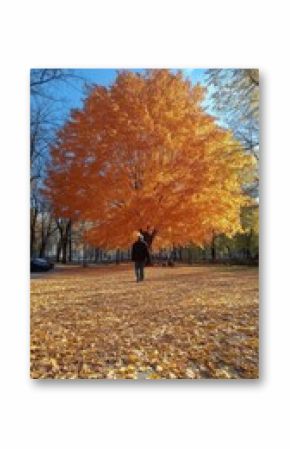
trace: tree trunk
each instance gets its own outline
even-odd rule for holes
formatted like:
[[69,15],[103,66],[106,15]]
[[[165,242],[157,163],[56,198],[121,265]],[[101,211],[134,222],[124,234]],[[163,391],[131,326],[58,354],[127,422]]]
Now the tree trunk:
[[30,257],[34,256],[33,255],[33,251],[35,239],[35,230],[33,226],[31,224],[30,233]]
[[193,263],[193,252],[192,247],[190,247],[188,248],[189,254],[189,264],[192,265]]
[[[56,219],[57,228],[58,228],[60,235],[60,239],[59,244],[61,248],[61,262],[66,265],[68,257],[68,247],[69,237],[71,226],[71,220],[65,221],[61,219]],[[59,258],[59,253],[58,251],[57,258]]]
[[83,257],[82,266],[85,267],[87,266],[86,257],[86,245],[84,241],[83,246]]
[[155,228],[152,230],[149,229],[149,227],[148,225],[146,230],[140,229],[139,232],[143,235],[144,239],[144,240],[148,246],[149,258],[147,261],[146,265],[148,266],[152,266],[152,261],[151,250],[153,241],[158,231]]
[[211,248],[211,255],[212,261],[216,261],[216,249],[213,241]]
[[43,212],[42,214],[41,231],[41,244],[39,252],[39,257],[42,258],[45,256],[45,252],[47,241],[47,236],[45,232],[45,217]]
[[251,228],[250,230],[247,241],[247,259],[250,260],[252,259],[251,248],[252,235],[253,233]]
[[71,220],[69,222],[68,237],[69,253],[69,257],[68,255],[69,261],[70,262],[72,262],[72,222]]
[[35,231],[38,213],[38,210],[35,208],[34,207],[31,211],[31,215],[30,232],[30,256],[33,257],[34,248],[35,242]]
[[42,241],[39,253],[39,257],[41,258],[45,257],[45,252],[47,244],[47,239],[46,239],[42,240]]
[[30,233],[30,257],[32,258],[33,256],[35,240],[35,227],[33,226],[31,226]]
[[95,263],[96,265],[99,261],[99,256],[100,252],[99,248],[95,248]]
[[211,248],[211,257],[213,262],[217,261],[216,260],[216,253],[215,240],[215,236],[213,232],[213,234]]
[[62,247],[62,258],[61,262],[64,264],[68,263],[67,262],[67,237],[65,236],[62,240],[61,249]]
[[61,239],[59,239],[57,245],[56,261],[56,262],[60,262],[61,246]]

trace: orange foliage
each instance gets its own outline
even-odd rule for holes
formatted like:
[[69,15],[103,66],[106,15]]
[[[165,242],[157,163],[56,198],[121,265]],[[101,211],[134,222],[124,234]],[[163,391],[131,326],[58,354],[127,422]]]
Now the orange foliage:
[[51,152],[52,158],[45,189],[46,195],[50,200],[58,216],[87,221],[90,225],[86,237],[92,244],[103,247],[126,247],[131,243],[133,231],[150,226],[158,231],[155,241],[157,245],[196,243],[202,244],[210,240],[213,231],[230,235],[240,230],[240,208],[249,201],[242,192],[241,184],[251,169],[253,162],[245,153],[229,131],[218,126],[213,117],[206,113],[201,105],[205,92],[201,85],[193,86],[179,74],[175,75],[166,70],[150,70],[143,75],[127,72],[120,72],[116,81],[110,88],[98,86],[91,89],[82,109],[72,112],[70,119],[59,132],[57,141]]

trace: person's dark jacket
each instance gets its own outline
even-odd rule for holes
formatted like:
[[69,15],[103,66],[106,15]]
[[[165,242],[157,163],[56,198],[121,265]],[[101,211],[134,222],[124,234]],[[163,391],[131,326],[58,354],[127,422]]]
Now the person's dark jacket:
[[132,261],[139,262],[144,262],[150,258],[147,244],[143,241],[139,239],[139,240],[134,243],[132,247]]

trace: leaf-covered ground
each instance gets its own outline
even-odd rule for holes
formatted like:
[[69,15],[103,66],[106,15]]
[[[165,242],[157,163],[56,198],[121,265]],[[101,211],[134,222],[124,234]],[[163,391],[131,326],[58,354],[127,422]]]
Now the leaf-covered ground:
[[34,275],[31,281],[31,378],[79,378],[140,379],[221,378],[258,378],[258,272],[256,268],[211,266],[183,266],[171,268],[158,267],[146,268],[146,281],[137,284],[134,280],[132,267],[128,265],[112,267],[70,268],[43,275]]

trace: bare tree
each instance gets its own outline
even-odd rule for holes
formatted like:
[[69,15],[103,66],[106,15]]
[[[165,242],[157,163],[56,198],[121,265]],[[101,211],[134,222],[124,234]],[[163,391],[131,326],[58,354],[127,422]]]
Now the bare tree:
[[39,257],[44,257],[45,255],[48,242],[51,236],[52,236],[57,233],[56,232],[58,228],[55,224],[55,221],[52,215],[48,212],[41,212],[40,214],[40,218],[41,222],[40,223],[41,233],[39,253]]
[[233,130],[235,137],[242,142],[246,150],[252,153],[257,160],[259,156],[259,71],[256,69],[211,69],[207,71],[207,82],[209,89],[210,100],[213,104],[214,109],[221,114],[222,120],[227,126]]
[[62,263],[67,263],[68,255],[69,241],[71,233],[71,219],[58,218],[55,220],[56,224],[59,231],[59,241],[58,246],[59,244],[58,259],[60,256],[60,252],[61,250],[62,259]]
[[74,70],[68,69],[53,68],[51,69],[31,69],[30,78],[30,91],[32,96],[41,96],[47,99],[58,100],[60,99],[54,96],[49,88],[49,87],[56,84],[67,83],[68,81],[77,79],[80,80],[83,78],[75,74]]
[[[30,189],[31,216],[30,245],[32,255],[39,247],[39,254],[44,255],[48,239],[53,229],[53,233],[58,228],[53,226],[51,220],[47,225],[47,220],[49,208],[44,202],[42,197],[41,190],[46,173],[46,169],[49,159],[49,147],[54,141],[57,130],[62,122],[62,117],[61,110],[63,106],[64,99],[61,92],[61,88],[64,84],[80,78],[74,74],[74,70],[62,69],[32,69],[30,79],[30,89],[31,95],[30,110],[31,114],[30,123]],[[36,233],[38,223],[42,223],[42,232]]]
[[259,148],[259,73],[258,69],[210,69],[206,71],[210,106],[216,111],[223,125],[232,130],[235,136],[241,143],[246,151],[253,155],[257,162],[257,170],[253,181],[245,184],[245,189],[247,193],[254,197],[258,196],[258,189],[259,185],[258,176]]

